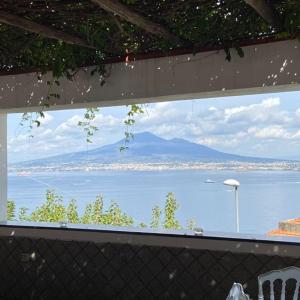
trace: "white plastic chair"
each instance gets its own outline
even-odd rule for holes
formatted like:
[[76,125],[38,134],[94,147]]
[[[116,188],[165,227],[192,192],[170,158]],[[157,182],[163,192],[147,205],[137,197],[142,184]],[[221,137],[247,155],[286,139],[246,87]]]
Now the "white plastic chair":
[[274,285],[274,281],[279,280],[283,281],[282,282],[281,295],[281,300],[285,300],[286,292],[286,281],[290,279],[292,279],[296,280],[296,286],[293,297],[293,300],[298,300],[300,281],[300,268],[295,267],[291,267],[285,268],[281,270],[276,270],[268,272],[259,276],[258,277],[258,282],[259,290],[258,299],[260,300],[264,300],[263,288],[263,284],[268,281],[270,282],[270,300],[275,300]]
[[249,296],[244,293],[242,285],[238,283],[234,283],[232,287],[226,300],[250,300]]

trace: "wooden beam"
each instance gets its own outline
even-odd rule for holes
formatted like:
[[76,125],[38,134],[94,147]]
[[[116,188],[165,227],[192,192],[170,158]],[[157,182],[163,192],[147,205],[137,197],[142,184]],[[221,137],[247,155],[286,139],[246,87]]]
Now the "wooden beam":
[[117,15],[123,19],[152,34],[164,38],[173,42],[177,44],[181,43],[179,38],[163,26],[152,21],[131,10],[125,5],[116,0],[90,0],[94,3],[98,5],[103,9],[107,11]]
[[270,4],[265,0],[244,0],[247,4],[253,8],[263,19],[273,27],[277,29],[282,30],[282,23],[279,15],[271,4]]
[[78,37],[52,28],[47,26],[43,25],[37,23],[19,16],[8,13],[4,11],[0,11],[0,23],[4,23],[30,32],[35,33],[44,37],[52,39],[59,40],[63,41],[68,44],[75,45],[87,48],[96,49],[96,47],[90,45],[84,40]]

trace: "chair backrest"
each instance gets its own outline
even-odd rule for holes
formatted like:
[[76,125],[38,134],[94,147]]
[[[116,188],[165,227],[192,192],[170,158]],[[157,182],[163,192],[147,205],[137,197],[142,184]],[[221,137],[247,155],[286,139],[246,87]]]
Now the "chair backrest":
[[249,296],[244,293],[242,285],[238,283],[234,283],[232,287],[226,300],[250,300]]
[[260,300],[264,300],[263,287],[264,282],[270,281],[270,300],[275,300],[274,285],[274,281],[279,280],[283,281],[282,282],[281,293],[281,300],[285,300],[286,290],[286,284],[287,280],[292,279],[296,280],[296,285],[293,297],[293,300],[297,300],[298,298],[300,282],[300,268],[294,267],[293,266],[284,269],[271,271],[262,275],[258,276],[258,284],[259,290],[258,299]]

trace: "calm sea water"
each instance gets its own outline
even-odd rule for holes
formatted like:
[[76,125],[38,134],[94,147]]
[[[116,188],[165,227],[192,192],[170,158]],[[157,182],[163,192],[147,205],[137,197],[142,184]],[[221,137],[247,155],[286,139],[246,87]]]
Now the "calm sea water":
[[[290,218],[300,217],[300,172],[284,171],[253,171],[247,172],[219,171],[177,170],[175,171],[109,171],[83,172],[33,173],[29,176],[17,176],[17,174],[9,174],[9,182],[8,189],[9,199],[13,199],[19,207],[25,206],[31,210],[43,202],[45,198],[45,191],[50,188],[55,189],[58,194],[64,197],[66,202],[73,198],[77,200],[79,209],[82,211],[86,203],[95,199],[96,195],[103,195],[107,206],[112,201],[116,201],[124,211],[133,216],[137,222],[149,222],[151,215],[151,210],[154,205],[159,205],[163,207],[166,195],[169,191],[174,193],[180,205],[177,216],[184,226],[187,219],[195,219],[205,230],[230,231],[235,231],[235,209],[234,194],[231,189],[221,184],[225,179],[232,178],[239,180],[241,184],[240,189],[240,215],[241,231],[245,233],[264,233],[277,227],[279,221]],[[204,183],[208,178],[216,182],[212,184]]]

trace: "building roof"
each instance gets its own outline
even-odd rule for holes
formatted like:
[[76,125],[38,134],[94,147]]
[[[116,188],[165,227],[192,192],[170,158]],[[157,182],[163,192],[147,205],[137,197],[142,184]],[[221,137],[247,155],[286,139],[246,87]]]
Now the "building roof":
[[285,221],[279,222],[279,228],[271,231],[267,234],[270,236],[285,236],[300,237],[300,218],[295,218],[297,219],[290,219]]
[[279,236],[296,237],[300,237],[300,232],[296,232],[283,230],[275,229],[277,230],[273,230],[268,233],[268,236]]

